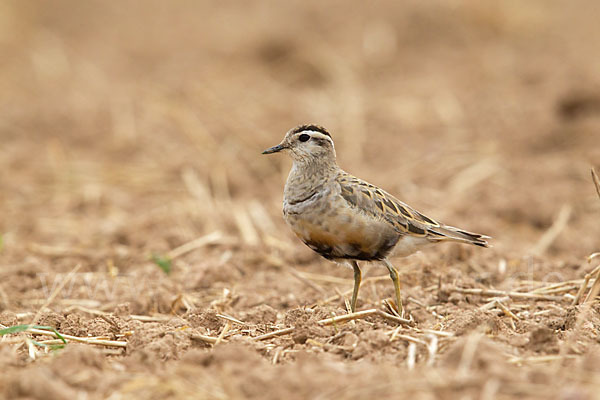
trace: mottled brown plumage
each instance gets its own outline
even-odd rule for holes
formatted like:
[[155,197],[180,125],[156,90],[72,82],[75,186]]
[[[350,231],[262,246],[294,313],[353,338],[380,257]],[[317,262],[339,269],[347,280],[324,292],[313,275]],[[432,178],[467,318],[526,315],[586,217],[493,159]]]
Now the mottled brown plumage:
[[282,143],[262,152],[266,154],[287,150],[294,161],[285,186],[283,206],[284,218],[295,234],[309,247],[327,259],[350,262],[354,270],[355,283],[351,307],[354,312],[361,276],[357,260],[380,261],[387,267],[394,283],[398,308],[402,309],[398,276],[397,270],[386,259],[391,253],[406,256],[429,244],[445,241],[456,241],[486,247],[488,237],[442,224],[420,213],[381,189],[349,174],[338,167],[333,141],[330,134],[322,127],[310,124],[299,126],[288,131]]

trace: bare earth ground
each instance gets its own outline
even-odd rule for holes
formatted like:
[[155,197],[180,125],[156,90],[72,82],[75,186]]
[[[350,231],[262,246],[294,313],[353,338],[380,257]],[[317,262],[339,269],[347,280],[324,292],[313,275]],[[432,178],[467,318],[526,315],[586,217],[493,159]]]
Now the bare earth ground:
[[[293,2],[0,2],[0,324],[7,328],[35,322],[76,338],[57,350],[52,337],[29,333],[5,334],[0,339],[0,397],[60,399],[201,398],[456,398],[597,398],[600,381],[600,306],[590,294],[595,274],[587,281],[580,299],[574,301],[583,280],[600,261],[585,259],[600,248],[600,204],[590,177],[590,167],[600,167],[600,16],[595,1],[422,2],[417,0],[368,6],[363,1]],[[400,269],[406,308],[415,325],[400,324],[374,311],[353,321],[317,322],[345,314],[344,301],[352,287],[352,272],[317,257],[288,231],[280,215],[283,184],[291,162],[284,157],[259,155],[262,149],[278,143],[286,130],[301,122],[317,122],[331,129],[341,167],[384,188],[436,219],[494,237],[492,250],[446,244],[394,262]],[[381,301],[392,296],[392,284],[383,268],[367,266],[358,309],[387,311]],[[253,338],[286,328],[283,334],[260,340]]]

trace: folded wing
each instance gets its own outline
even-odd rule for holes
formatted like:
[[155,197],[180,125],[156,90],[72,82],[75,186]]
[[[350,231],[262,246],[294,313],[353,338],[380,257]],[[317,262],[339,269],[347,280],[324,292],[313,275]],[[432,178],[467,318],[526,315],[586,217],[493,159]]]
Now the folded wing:
[[418,237],[423,237],[433,241],[442,241],[446,240],[463,242],[488,248],[487,236],[474,233],[442,224],[422,214],[383,190],[377,187],[351,175],[343,173],[338,178],[342,197],[353,207],[378,219],[384,220],[391,224],[400,233]]

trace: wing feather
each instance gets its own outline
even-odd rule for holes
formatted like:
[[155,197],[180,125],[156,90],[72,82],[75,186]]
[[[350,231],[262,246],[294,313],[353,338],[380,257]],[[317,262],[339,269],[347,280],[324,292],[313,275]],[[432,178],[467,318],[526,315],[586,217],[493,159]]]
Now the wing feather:
[[433,241],[450,240],[465,242],[485,247],[488,246],[486,239],[490,237],[473,233],[442,224],[426,216],[379,188],[347,173],[341,173],[337,180],[341,189],[340,194],[351,206],[378,219],[387,221],[400,233],[418,237],[424,237]]

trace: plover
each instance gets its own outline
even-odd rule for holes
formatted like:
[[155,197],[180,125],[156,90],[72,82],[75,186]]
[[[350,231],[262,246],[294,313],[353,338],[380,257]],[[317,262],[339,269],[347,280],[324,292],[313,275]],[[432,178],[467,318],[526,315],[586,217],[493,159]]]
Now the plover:
[[345,172],[337,165],[334,144],[330,133],[320,125],[309,124],[298,126],[288,131],[281,143],[264,151],[263,155],[285,151],[292,157],[293,164],[284,188],[283,211],[284,219],[296,235],[310,248],[328,260],[350,263],[354,271],[354,287],[351,302],[351,310],[355,312],[358,293],[361,281],[361,271],[357,261],[380,261],[388,270],[394,285],[397,309],[402,314],[402,304],[398,271],[387,258],[391,255],[408,256],[427,245],[447,241],[452,241],[488,247],[487,236],[470,232],[440,223],[422,214],[383,190]]

